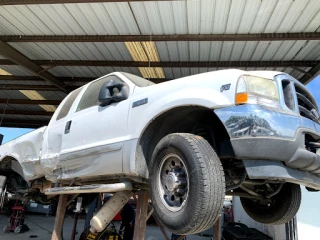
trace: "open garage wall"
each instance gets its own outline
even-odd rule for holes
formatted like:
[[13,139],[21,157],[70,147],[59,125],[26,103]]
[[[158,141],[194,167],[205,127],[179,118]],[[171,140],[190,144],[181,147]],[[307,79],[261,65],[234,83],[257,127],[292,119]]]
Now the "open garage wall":
[[302,192],[302,200],[300,209],[297,215],[298,237],[299,240],[304,240],[319,239],[320,237],[320,207],[319,209],[320,196],[319,192],[308,192],[305,188],[301,188]]
[[239,197],[233,197],[233,201],[234,219],[235,222],[240,222],[247,225],[247,226],[251,228],[255,228],[271,237],[275,240],[288,240],[286,234],[286,229],[285,224],[276,226],[262,224],[257,222],[252,219],[247,215],[242,207]]

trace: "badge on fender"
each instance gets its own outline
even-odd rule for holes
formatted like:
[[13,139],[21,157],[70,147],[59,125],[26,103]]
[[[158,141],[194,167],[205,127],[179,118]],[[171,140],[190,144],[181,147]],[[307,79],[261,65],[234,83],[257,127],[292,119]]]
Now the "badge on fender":
[[232,84],[224,84],[226,85],[222,85],[220,88],[220,91],[223,92],[225,90],[229,90],[231,85]]
[[133,102],[132,107],[132,108],[140,106],[148,103],[148,98],[147,98]]

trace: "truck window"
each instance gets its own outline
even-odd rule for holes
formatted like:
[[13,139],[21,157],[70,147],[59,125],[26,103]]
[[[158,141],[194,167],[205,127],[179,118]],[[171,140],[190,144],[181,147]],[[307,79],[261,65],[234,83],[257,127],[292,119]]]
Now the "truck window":
[[59,114],[57,116],[56,120],[59,120],[65,117],[68,113],[74,101],[82,89],[84,87],[82,87],[75,90],[70,94],[68,98],[63,105],[60,110]]
[[121,82],[123,83],[124,82],[117,77],[115,76],[108,76],[104,78],[91,83],[86,90],[81,98],[78,106],[76,112],[80,111],[90,107],[99,105],[99,93],[101,88],[104,83],[110,80],[114,80],[116,83]]

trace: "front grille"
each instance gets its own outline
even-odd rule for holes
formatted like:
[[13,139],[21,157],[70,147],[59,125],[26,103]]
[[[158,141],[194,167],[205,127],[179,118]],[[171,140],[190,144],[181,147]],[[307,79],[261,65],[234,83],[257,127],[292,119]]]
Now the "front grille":
[[312,96],[308,91],[308,90],[301,86],[297,84],[295,84],[296,95],[297,95],[299,111],[301,116],[308,118],[318,123],[319,123],[319,117],[317,104]]

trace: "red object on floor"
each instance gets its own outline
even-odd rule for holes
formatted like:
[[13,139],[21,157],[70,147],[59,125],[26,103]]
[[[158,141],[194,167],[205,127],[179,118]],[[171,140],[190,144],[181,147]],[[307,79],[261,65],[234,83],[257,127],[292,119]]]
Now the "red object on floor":
[[121,211],[117,213],[117,215],[112,219],[116,221],[121,221],[122,220],[121,216],[120,212],[121,214]]
[[[24,223],[24,219],[23,216],[25,211],[24,206],[25,205],[22,205],[20,201],[16,200],[15,206],[12,209],[12,213],[9,219],[9,223],[5,228],[5,232],[14,231],[21,227]],[[20,230],[19,231],[20,233]]]

